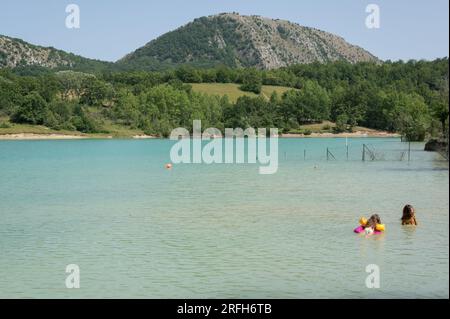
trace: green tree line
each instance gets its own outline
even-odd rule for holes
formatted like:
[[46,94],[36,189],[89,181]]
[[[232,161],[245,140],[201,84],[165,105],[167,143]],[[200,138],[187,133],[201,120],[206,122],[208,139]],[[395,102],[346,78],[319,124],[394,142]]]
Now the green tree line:
[[[222,66],[209,69],[194,68],[190,66],[183,66],[177,69],[158,72],[130,71],[103,71],[88,73],[69,71],[53,71],[35,68],[11,70],[0,70],[0,118],[8,118],[11,122],[44,125],[54,129],[75,130],[88,133],[104,131],[104,121],[142,130],[149,134],[167,136],[172,129],[181,126],[190,128],[194,119],[201,119],[206,125],[222,129],[226,127],[278,127],[283,132],[299,129],[302,125],[327,120],[336,122],[336,132],[352,130],[356,125],[377,129],[399,132],[411,140],[422,140],[428,135],[433,136],[448,135],[448,58],[432,61],[386,62],[381,64],[367,63],[350,64],[342,62],[299,65],[274,70],[240,69]],[[293,88],[280,96],[274,94],[270,97],[242,97],[232,104],[226,96],[210,96],[193,92],[190,83],[238,83],[242,90],[260,94],[262,85],[286,86]]]

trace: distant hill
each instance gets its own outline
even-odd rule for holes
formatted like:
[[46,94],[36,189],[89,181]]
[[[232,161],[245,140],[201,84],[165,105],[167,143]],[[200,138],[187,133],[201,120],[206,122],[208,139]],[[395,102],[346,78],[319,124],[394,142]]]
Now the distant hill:
[[255,67],[261,69],[273,69],[291,65],[318,62],[323,63],[337,61],[346,61],[351,63],[364,62],[379,62],[378,58],[361,48],[348,43],[342,38],[336,35],[283,20],[275,20],[258,16],[246,16],[235,13],[226,13],[212,16],[199,18],[176,30],[163,35],[114,63],[90,59],[50,47],[44,47],[31,44],[22,40],[0,35],[0,68],[34,67],[63,70],[68,69],[89,72],[100,70],[161,70],[186,65],[197,67],[212,67],[220,65],[231,67]]
[[353,63],[369,61],[378,62],[377,58],[360,47],[349,44],[342,38],[336,35],[283,20],[275,20],[258,16],[246,16],[235,13],[225,13],[212,16],[199,18],[176,30],[165,34],[154,40],[118,61],[118,64],[141,69],[158,69],[185,64],[203,67],[211,67],[217,65],[226,65],[232,67],[256,67],[262,69],[272,69],[290,65],[317,62],[323,63],[341,60]]
[[86,58],[70,53],[50,47],[44,47],[31,44],[22,40],[0,35],[0,68],[10,67],[8,68],[27,67],[40,67],[54,69],[72,69],[88,71],[93,71],[99,69],[105,69],[110,67],[114,64]]

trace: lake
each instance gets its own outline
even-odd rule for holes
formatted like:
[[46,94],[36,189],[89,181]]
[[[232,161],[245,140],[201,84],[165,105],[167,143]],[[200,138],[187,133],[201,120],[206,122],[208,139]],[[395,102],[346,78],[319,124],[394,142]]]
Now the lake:
[[[279,139],[279,170],[273,175],[258,175],[258,164],[223,165],[189,164],[174,165],[172,170],[165,169],[173,142],[168,140],[0,141],[0,298],[313,298],[449,298],[449,164],[437,154],[423,152],[423,143],[413,143],[408,161],[408,144],[393,138],[372,138],[348,139],[348,158],[345,138]],[[388,229],[385,234],[367,238],[352,233],[360,217],[368,216],[377,212]],[[419,227],[413,228],[399,225],[404,204],[411,204],[416,208]],[[66,289],[66,267],[71,263],[80,267],[80,289]],[[366,266],[370,264],[378,265],[380,270],[380,289],[366,288]],[[361,161],[363,143],[375,154],[375,160]],[[334,158],[327,155],[327,147]]]

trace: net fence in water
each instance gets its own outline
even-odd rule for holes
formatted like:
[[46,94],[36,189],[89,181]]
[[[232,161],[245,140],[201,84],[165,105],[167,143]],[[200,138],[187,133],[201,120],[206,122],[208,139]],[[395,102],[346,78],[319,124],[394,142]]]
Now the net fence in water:
[[320,147],[312,147],[308,145],[299,145],[297,152],[293,153],[292,149],[280,154],[286,159],[294,157],[300,160],[343,161],[345,160],[352,161],[402,161],[408,161],[423,160],[424,149],[422,144],[404,142],[400,144],[398,141],[377,143],[366,142],[368,143],[346,144],[342,144],[338,146],[332,144],[329,146],[323,145]]

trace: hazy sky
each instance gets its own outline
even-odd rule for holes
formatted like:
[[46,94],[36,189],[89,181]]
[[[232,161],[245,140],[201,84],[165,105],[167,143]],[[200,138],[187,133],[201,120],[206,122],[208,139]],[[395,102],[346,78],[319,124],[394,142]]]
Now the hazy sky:
[[[288,20],[340,35],[353,44],[359,45],[384,60],[431,59],[448,56],[449,40],[449,0],[324,0],[159,0],[38,0],[0,0],[0,34],[21,38],[34,44],[54,47],[92,58],[115,61],[160,35],[176,28],[198,17],[223,12],[238,12],[242,14],[253,14]],[[79,5],[81,13],[81,29],[69,29],[65,28],[66,6],[71,3]],[[365,27],[366,6],[373,3],[379,5],[381,12],[381,29],[369,29]]]

